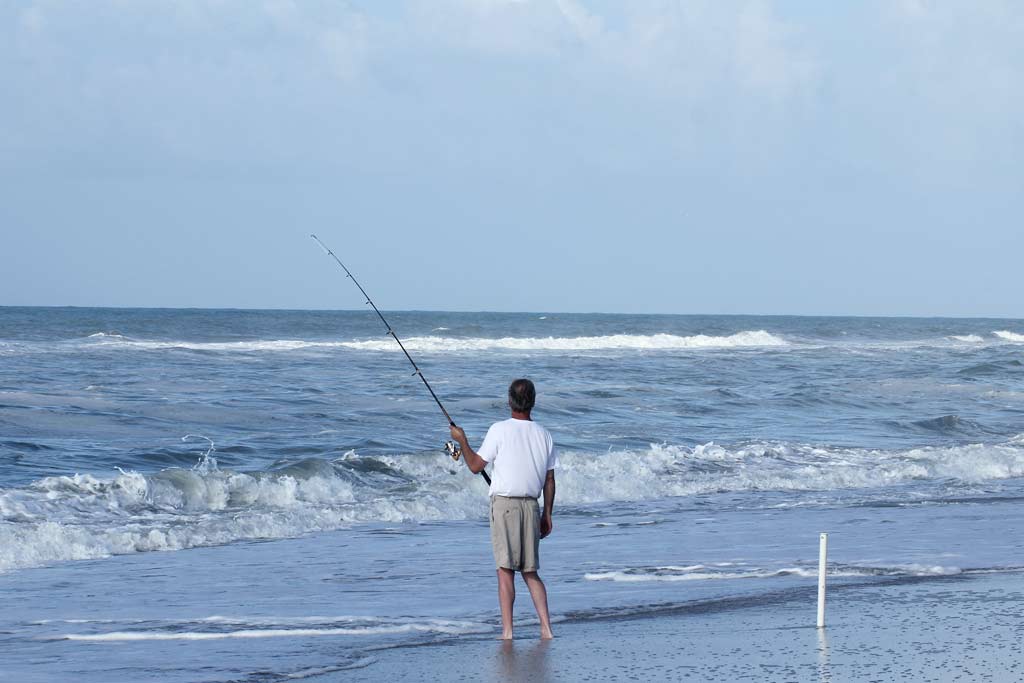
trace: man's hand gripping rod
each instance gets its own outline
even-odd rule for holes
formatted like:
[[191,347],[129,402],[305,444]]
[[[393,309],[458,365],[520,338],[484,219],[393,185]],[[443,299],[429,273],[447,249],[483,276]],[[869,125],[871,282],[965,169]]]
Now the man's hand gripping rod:
[[[366,299],[366,304],[371,306],[386,328],[388,334],[396,341],[406,357],[414,368],[414,375],[418,375],[423,383],[451,426],[457,426],[413,359],[382,314],[361,285],[344,264],[314,233],[310,235],[329,256],[333,258],[345,272],[348,278],[352,280]],[[452,441],[447,441],[444,446],[445,451],[456,461],[460,460],[461,452],[460,445]],[[484,471],[479,472],[489,486],[491,482],[490,476]]]

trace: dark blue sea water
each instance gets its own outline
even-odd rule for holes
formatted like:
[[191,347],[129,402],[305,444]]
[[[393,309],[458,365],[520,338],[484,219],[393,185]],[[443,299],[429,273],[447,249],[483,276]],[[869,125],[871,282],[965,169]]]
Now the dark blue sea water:
[[[0,670],[27,680],[187,680],[269,680],[373,665],[375,648],[492,631],[495,618],[486,527],[486,487],[441,452],[447,423],[373,312],[0,308],[0,585],[7,607],[0,619]],[[395,312],[386,314],[453,416],[477,442],[491,422],[505,417],[505,388],[513,377],[531,376],[540,392],[534,417],[552,431],[561,452],[555,533],[541,551],[555,615],[567,629],[573,620],[736,594],[756,595],[813,584],[818,531],[833,530],[834,580],[852,583],[1010,569],[1024,565],[1017,508],[1024,497],[1024,320]],[[448,579],[469,572],[482,577],[471,591]],[[168,667],[170,647],[195,648]]]

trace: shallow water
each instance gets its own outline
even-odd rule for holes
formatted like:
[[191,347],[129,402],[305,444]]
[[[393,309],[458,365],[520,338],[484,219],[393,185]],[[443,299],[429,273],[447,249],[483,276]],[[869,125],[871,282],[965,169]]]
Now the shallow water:
[[[446,423],[372,313],[0,308],[0,587],[6,598],[0,625],[0,671],[24,680],[267,680],[372,665],[374,648],[493,632],[496,609],[485,522],[486,486],[440,452]],[[491,422],[504,417],[504,389],[511,378],[527,374],[539,384],[536,417],[552,430],[561,453],[555,534],[543,543],[542,560],[559,629],[586,620],[743,596],[755,602],[783,592],[813,590],[818,531],[832,532],[832,581],[852,585],[1017,570],[1022,561],[1018,507],[1024,492],[1024,321],[1002,320],[398,313],[387,315],[456,419],[476,442]],[[518,612],[529,632],[531,609],[521,599]]]

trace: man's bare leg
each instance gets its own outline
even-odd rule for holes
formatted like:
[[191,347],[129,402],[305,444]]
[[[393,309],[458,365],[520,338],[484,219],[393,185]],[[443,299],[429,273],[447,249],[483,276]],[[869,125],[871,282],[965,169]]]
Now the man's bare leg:
[[536,571],[532,572],[523,572],[522,575],[526,582],[537,612],[540,623],[542,639],[550,639],[554,637],[551,628],[548,608],[546,587]]
[[498,568],[497,571],[499,602],[501,611],[502,631],[501,639],[506,640],[511,640],[513,636],[513,607],[515,598],[514,571],[506,568]]

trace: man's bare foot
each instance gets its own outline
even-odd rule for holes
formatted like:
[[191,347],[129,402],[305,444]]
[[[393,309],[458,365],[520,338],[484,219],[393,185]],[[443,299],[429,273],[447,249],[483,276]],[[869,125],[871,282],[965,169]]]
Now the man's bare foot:
[[507,632],[503,632],[502,635],[497,638],[499,640],[509,641],[513,640],[513,635],[511,631]]
[[548,640],[554,638],[552,631],[549,629],[542,629],[541,634],[541,640]]

